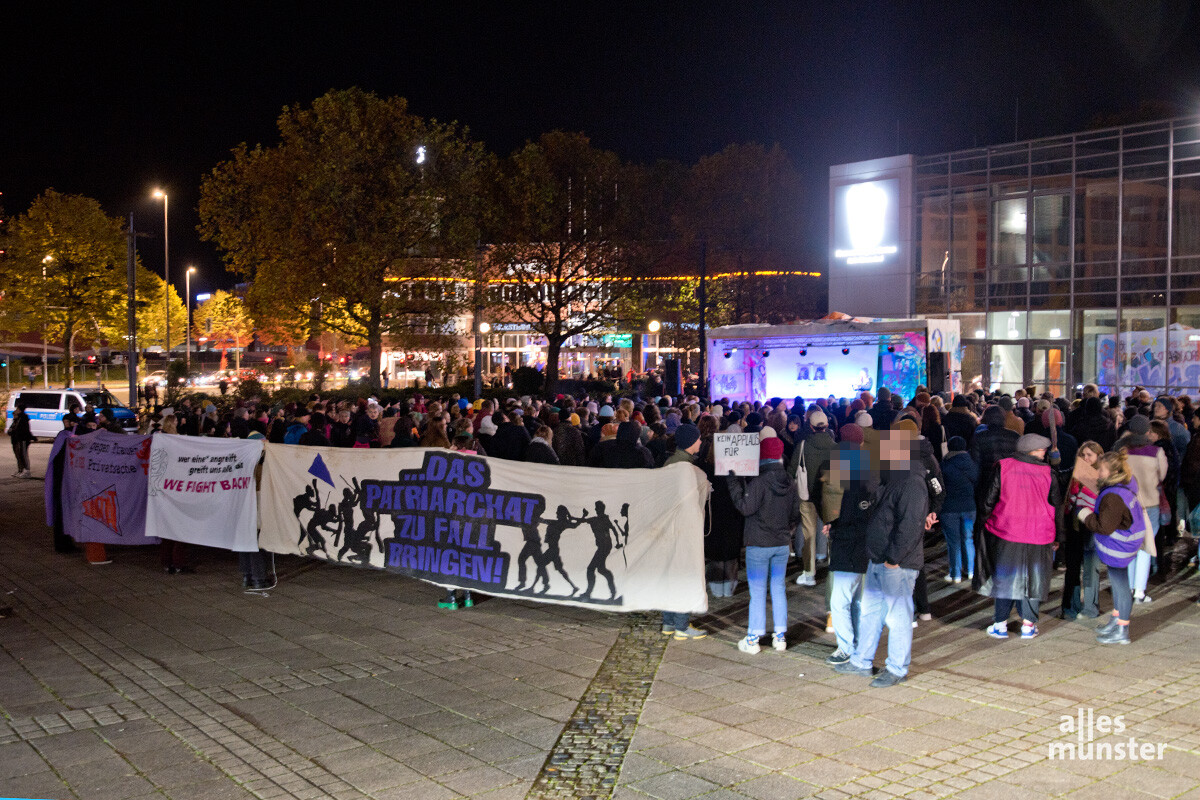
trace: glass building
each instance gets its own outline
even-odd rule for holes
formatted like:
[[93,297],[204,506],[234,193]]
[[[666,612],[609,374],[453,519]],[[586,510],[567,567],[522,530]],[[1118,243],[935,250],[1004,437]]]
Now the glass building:
[[[830,310],[873,316],[912,316],[960,320],[963,383],[1010,391],[1029,384],[1061,394],[1091,381],[1110,391],[1127,391],[1134,386],[1196,394],[1200,389],[1200,117],[1189,117],[928,156],[905,156],[831,168],[831,232],[854,227],[861,210],[841,201],[855,182],[901,187],[892,209],[899,231],[897,246],[875,239],[859,250],[830,248]],[[863,313],[852,306],[871,283],[871,269],[890,276],[892,294]],[[872,227],[857,223],[858,230],[886,230],[882,222]],[[869,258],[845,258],[846,253],[867,253]]]

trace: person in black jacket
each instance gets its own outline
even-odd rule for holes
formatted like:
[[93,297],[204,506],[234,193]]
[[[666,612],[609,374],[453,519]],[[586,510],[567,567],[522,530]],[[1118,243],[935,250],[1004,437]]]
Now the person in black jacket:
[[328,421],[323,413],[318,412],[311,415],[310,422],[310,428],[300,436],[298,444],[308,446],[331,446],[330,440],[326,436],[324,432]]
[[525,462],[559,465],[559,459],[552,445],[553,433],[549,426],[543,425],[535,430],[535,435],[526,449]]
[[11,477],[18,478],[32,478],[28,453],[29,444],[34,438],[32,434],[28,415],[26,411],[27,404],[24,400],[18,399],[15,404],[15,408],[12,422],[9,426],[8,431],[17,466],[17,472]]
[[741,478],[730,477],[729,489],[734,505],[745,517],[744,535],[746,544],[747,580],[750,590],[748,635],[738,644],[740,651],[754,654],[760,651],[759,641],[766,631],[766,596],[769,583],[774,625],[773,648],[779,651],[786,650],[787,602],[785,578],[792,532],[801,519],[800,499],[795,480],[786,471],[783,464],[783,442],[775,436],[761,441],[759,474],[748,482]]
[[955,396],[951,403],[951,408],[944,416],[942,422],[947,440],[956,436],[963,438],[967,446],[971,444],[979,423],[977,419],[970,409],[970,403],[966,397],[960,394]]
[[634,421],[626,421],[619,424],[616,438],[600,442],[593,448],[589,457],[588,466],[604,468],[654,468],[653,456],[640,442],[640,424]]
[[1103,404],[1099,396],[1090,396],[1085,398],[1078,415],[1069,420],[1066,429],[1078,442],[1095,441],[1107,451],[1112,449],[1117,437],[1116,431],[1111,419],[1105,414]]
[[491,440],[487,445],[487,451],[492,456],[508,460],[523,461],[531,438],[521,421],[521,416],[512,411],[506,416],[501,412],[497,412],[493,419],[497,424],[497,429]]
[[872,474],[869,451],[862,445],[843,443],[832,459],[828,479],[830,484],[840,486],[842,493],[839,515],[826,525],[830,547],[829,578],[831,587],[829,604],[831,619],[838,647],[826,660],[832,666],[848,661],[857,648],[863,577],[867,569],[866,530],[873,495],[878,489],[878,476]]
[[[983,415],[983,429],[977,431],[971,444],[969,452],[978,465],[980,474],[977,486],[976,501],[977,507],[982,505],[984,491],[991,484],[992,474],[1000,460],[1016,455],[1016,446],[1020,436],[1017,432],[1005,427],[1006,413],[1000,406],[988,406]],[[976,522],[977,529],[983,522],[978,516]]]
[[911,658],[913,606],[913,590],[917,574],[924,564],[924,535],[929,526],[929,495],[925,471],[910,433],[890,430],[880,442],[880,461],[882,480],[866,531],[867,564],[860,615],[858,649],[849,660],[834,667],[839,673],[869,676],[883,627],[887,624],[889,635],[886,668],[870,684],[876,688],[893,686],[906,678]]

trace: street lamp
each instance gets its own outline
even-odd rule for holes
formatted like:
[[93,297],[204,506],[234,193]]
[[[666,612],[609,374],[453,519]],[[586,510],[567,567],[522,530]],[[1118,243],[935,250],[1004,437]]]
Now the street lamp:
[[194,266],[189,266],[186,271],[185,280],[186,304],[186,333],[187,337],[186,352],[186,370],[190,376],[191,336],[190,338],[192,320],[191,315],[191,304],[192,298],[190,290],[190,281],[191,275],[197,271]]
[[170,362],[169,315],[170,310],[169,297],[170,284],[169,279],[169,232],[168,219],[169,197],[163,190],[157,188],[153,190],[152,197],[163,200],[164,216],[164,280],[166,284],[164,295],[165,321],[165,344],[168,367]]
[[[48,381],[48,359],[47,336],[47,323],[44,318],[43,327],[43,352],[42,356],[43,376],[43,388],[49,388]],[[46,292],[47,270],[47,265],[53,261],[53,256],[48,254],[42,259],[43,287],[43,296]]]
[[[658,359],[660,347],[659,332],[661,329],[661,322],[657,320],[650,320],[647,326],[648,330],[654,337],[654,366],[658,367]],[[643,364],[643,371],[646,371],[647,365]]]

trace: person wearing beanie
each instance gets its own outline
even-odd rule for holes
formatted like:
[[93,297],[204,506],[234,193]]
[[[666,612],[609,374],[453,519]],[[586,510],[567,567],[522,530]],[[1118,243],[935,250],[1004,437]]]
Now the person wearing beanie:
[[[779,438],[776,429],[769,425],[763,425],[759,432],[760,441],[770,438]],[[786,449],[786,442],[785,444],[785,451]]]
[[897,431],[903,430],[909,432],[915,437],[919,432],[919,428],[916,422],[910,416],[904,416],[893,423],[890,429]]
[[630,469],[639,468],[651,468],[655,466],[652,454],[640,441],[641,425],[633,420],[618,423],[614,439],[603,440],[594,447],[588,458],[588,467]]
[[968,580],[973,579],[975,570],[974,530],[976,517],[976,493],[979,480],[979,467],[967,451],[967,442],[962,436],[951,436],[948,442],[948,452],[940,464],[946,488],[946,496],[940,515],[943,533],[947,545],[948,567],[946,581],[956,584],[961,583],[964,577]]
[[758,412],[750,412],[745,417],[744,431],[748,433],[752,433],[760,431],[763,423],[763,418]]
[[[674,435],[676,449],[666,460],[663,466],[667,467],[679,463],[684,463],[699,467],[696,462],[701,446],[701,433],[698,427],[689,423],[678,425]],[[677,641],[686,641],[699,639],[707,637],[707,632],[690,625],[690,615],[686,612],[672,612],[662,611],[662,635],[671,635]]]
[[584,435],[580,428],[580,417],[572,412],[564,421],[559,421],[553,428],[552,446],[559,459],[560,464],[566,466],[584,466],[586,462],[586,449]]
[[746,548],[747,579],[750,591],[749,619],[746,637],[739,642],[739,650],[752,654],[760,652],[760,639],[766,634],[766,598],[769,590],[772,607],[773,629],[772,646],[778,651],[786,650],[786,633],[788,626],[787,600],[785,580],[789,550],[793,532],[801,520],[800,501],[795,481],[785,469],[782,459],[784,447],[782,440],[776,437],[761,441],[759,474],[749,479],[731,476],[729,480],[729,492],[735,506],[746,518],[744,533]]
[[[1157,534],[1162,521],[1159,499],[1163,492],[1169,468],[1169,463],[1164,449],[1156,444],[1149,436],[1151,421],[1147,416],[1138,413],[1131,416],[1126,425],[1126,432],[1115,443],[1112,450],[1126,453],[1128,467],[1134,479],[1137,492],[1137,499],[1148,516],[1152,534]],[[1149,603],[1152,599],[1145,593],[1156,552],[1152,536],[1147,546],[1138,551],[1131,572],[1131,581],[1135,603]]]
[[864,431],[862,427],[855,423],[848,423],[840,427],[839,433],[841,442],[857,445],[863,445],[865,441]]
[[995,600],[993,623],[986,631],[990,637],[1000,639],[1008,638],[1007,623],[1015,605],[1021,617],[1021,638],[1030,640],[1038,635],[1039,605],[1047,599],[1053,570],[1054,550],[1060,535],[1056,521],[1056,511],[1062,502],[1061,485],[1044,459],[1051,445],[1049,438],[1036,434],[1026,434],[1018,438],[1015,455],[999,461],[985,490],[979,513],[984,522],[978,561],[979,567],[973,585],[977,592]]
[[1025,420],[1014,412],[1014,399],[1007,395],[1002,395],[996,400],[997,404],[1003,411],[1005,415],[1005,420],[1004,425],[1018,434],[1018,436],[1024,434]]
[[789,476],[798,476],[802,463],[807,472],[807,498],[802,498],[800,503],[802,518],[800,527],[795,531],[793,548],[801,562],[802,570],[795,580],[797,585],[815,587],[818,549],[825,553],[825,547],[818,548],[818,540],[822,535],[822,525],[817,504],[820,500],[820,473],[828,468],[831,454],[837,445],[826,427],[828,419],[824,412],[815,407],[807,413],[808,432],[802,435],[793,450],[788,467]]
[[969,448],[972,443],[976,429],[979,425],[979,420],[972,411],[970,402],[966,396],[960,394],[955,396],[951,402],[949,411],[943,415],[943,426],[945,430],[947,439],[957,436],[963,438]]

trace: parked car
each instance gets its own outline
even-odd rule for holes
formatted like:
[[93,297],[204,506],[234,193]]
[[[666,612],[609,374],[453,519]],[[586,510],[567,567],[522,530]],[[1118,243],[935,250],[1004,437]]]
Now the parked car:
[[6,414],[6,427],[11,424],[18,398],[24,399],[32,433],[35,438],[53,439],[62,428],[62,420],[73,404],[83,408],[90,404],[95,410],[103,409],[111,413],[113,417],[127,431],[136,431],[138,424],[137,415],[106,390],[53,389],[15,390],[9,397]]

